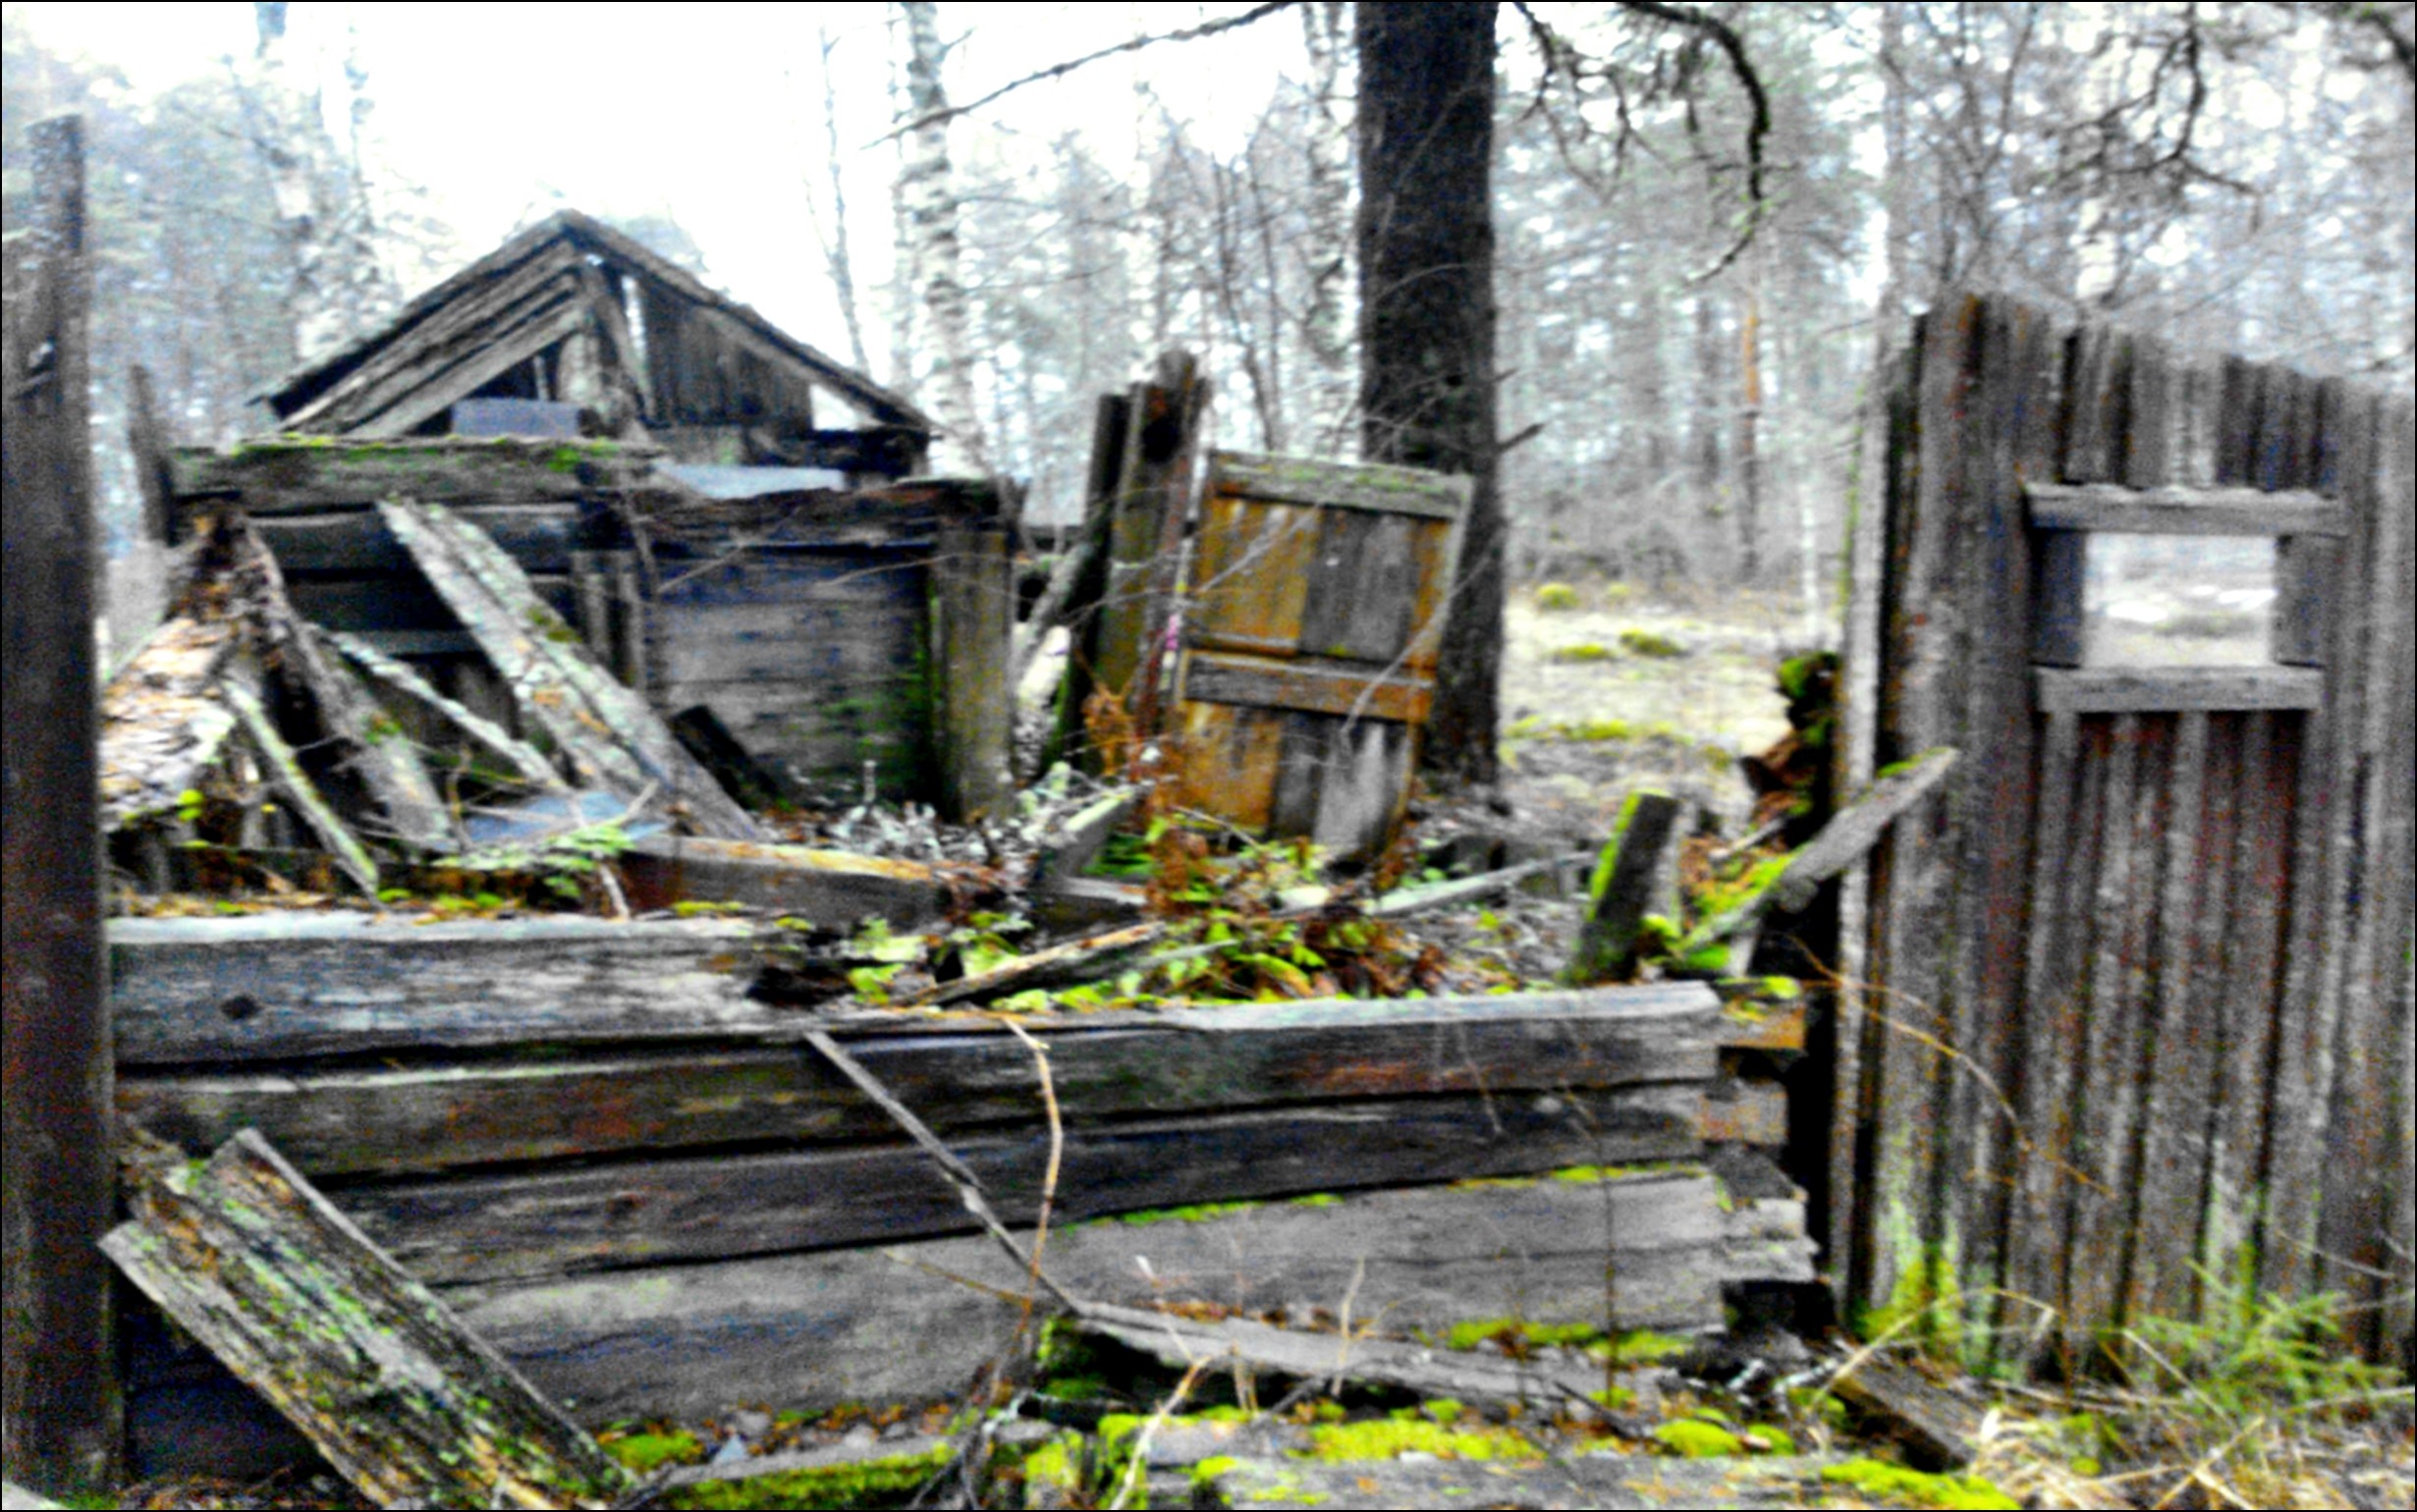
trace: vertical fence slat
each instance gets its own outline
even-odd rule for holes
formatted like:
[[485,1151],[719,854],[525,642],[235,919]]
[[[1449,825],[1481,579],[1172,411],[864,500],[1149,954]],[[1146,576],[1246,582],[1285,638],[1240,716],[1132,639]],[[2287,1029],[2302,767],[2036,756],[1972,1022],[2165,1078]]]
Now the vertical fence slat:
[[2376,767],[2386,790],[2382,831],[2391,847],[2374,874],[2374,896],[2400,901],[2396,928],[2384,936],[2375,970],[2379,996],[2388,1005],[2389,1030],[2379,1051],[2394,1068],[2389,1129],[2392,1139],[2383,1177],[2393,1208],[2389,1224],[2391,1258],[2381,1323],[2384,1355],[2417,1376],[2417,627],[2407,608],[2417,602],[2417,412],[2402,400],[2387,405],[2380,419],[2383,470],[2378,506],[2398,522],[2388,577],[2377,601],[2395,638],[2387,650],[2393,692],[2381,706],[2370,729],[2381,731]]
[[2146,1020],[2156,1026],[2147,1043],[2147,1094],[2140,1126],[2139,1196],[2125,1309],[2127,1319],[2152,1312],[2186,1317],[2203,1202],[2208,1090],[2216,1029],[2197,1001],[2195,898],[2208,883],[2200,864],[2210,752],[2210,716],[2202,710],[2180,714],[2170,783],[2153,966],[2154,1001],[2142,1004]]
[[[2304,717],[2287,952],[2268,1171],[2269,1216],[2262,1246],[2262,1289],[2295,1297],[2322,1280],[2317,1260],[2342,992],[2338,938],[2347,907],[2352,773],[2361,722],[2363,670],[2354,664],[2370,609],[2355,591],[2335,594],[2325,645],[2323,705]],[[2294,432],[2320,413],[2314,382],[2280,369],[2272,375],[2260,435],[2260,483],[2272,487],[2300,487],[2313,482],[2320,459],[2337,455],[2341,478],[2353,484],[2372,464],[2372,405],[2333,406],[2346,426],[2339,440],[2304,440]],[[2349,534],[2340,541],[2330,580],[2351,585],[2366,582],[2375,525],[2374,512],[2352,501]]]
[[2284,716],[2257,710],[2242,716],[2238,785],[2242,797],[2230,865],[2233,893],[2243,901],[2226,919],[2222,951],[2221,993],[2217,999],[2223,1046],[2202,1253],[2204,1265],[2228,1285],[2255,1282],[2255,1242],[2263,1211],[2262,1166],[2269,1119],[2281,917],[2279,904],[2284,896],[2294,785],[2274,747],[2274,729]]
[[[1886,841],[1887,908],[1874,920],[1889,990],[1872,1010],[1881,1017],[1875,1167],[1864,1223],[1877,1225],[1866,1307],[1926,1310],[1915,1335],[1935,1339],[1942,1320],[1928,1309],[1947,1289],[1946,1215],[1941,1187],[1947,1155],[1949,1072],[1935,1047],[1952,1038],[1958,842],[1955,821],[1962,785],[1950,783],[1950,793],[1898,820]],[[1975,297],[1947,299],[1924,326],[1915,477],[1892,522],[1892,589],[1886,628],[1889,653],[1880,699],[1880,761],[1892,762],[1959,738],[1966,692],[1961,659],[1969,611],[1957,591],[1972,484],[1967,457],[1974,415],[1983,402],[1977,383],[1987,307]]]
[[2209,719],[2198,840],[2188,866],[2198,885],[2186,891],[2184,902],[2191,990],[2181,998],[2191,1043],[2191,1088],[2180,1125],[2190,1143],[2191,1163],[2187,1182],[2177,1192],[2186,1207],[2179,1216],[2184,1231],[2176,1273],[2168,1277],[2168,1290],[2146,1305],[2173,1317],[2198,1317],[2208,1299],[2199,1274],[2206,1269],[2215,1228],[2215,1205],[2224,1158],[2221,1121],[2229,1045],[2226,929],[2240,909],[2265,907],[2265,900],[2234,891],[2245,787],[2244,769],[2254,715],[2223,712]]

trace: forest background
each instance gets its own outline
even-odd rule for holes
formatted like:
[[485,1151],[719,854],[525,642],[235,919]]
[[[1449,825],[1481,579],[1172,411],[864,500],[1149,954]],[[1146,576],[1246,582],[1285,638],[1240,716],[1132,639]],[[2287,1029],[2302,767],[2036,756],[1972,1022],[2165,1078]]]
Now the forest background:
[[[1031,518],[1077,514],[1094,395],[1126,385],[1161,349],[1192,349],[1215,383],[1217,445],[1346,458],[1358,455],[1353,20],[1346,5],[616,7],[574,28],[547,8],[348,5],[90,6],[35,1],[5,11],[5,225],[22,224],[27,127],[61,110],[86,116],[95,273],[94,423],[120,645],[148,613],[125,437],[131,368],[141,365],[180,440],[215,444],[267,423],[253,396],[535,219],[570,204],[617,224],[827,351],[914,397],[958,433],[943,460],[1028,480]],[[1851,499],[1855,425],[1879,342],[1950,285],[1986,287],[2176,342],[2407,390],[2417,333],[2417,130],[2410,4],[1887,3],[1500,6],[1492,185],[1502,480],[1511,575],[1711,582],[1789,594],[1813,636],[1828,617]],[[1138,38],[1194,31],[1009,90],[1036,72]]]

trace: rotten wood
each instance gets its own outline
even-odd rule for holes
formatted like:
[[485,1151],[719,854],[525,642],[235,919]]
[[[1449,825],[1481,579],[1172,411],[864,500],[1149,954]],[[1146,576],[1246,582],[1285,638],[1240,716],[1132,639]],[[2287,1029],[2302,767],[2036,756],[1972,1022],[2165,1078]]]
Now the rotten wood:
[[1025,953],[989,970],[939,983],[904,1000],[905,1006],[931,1006],[981,1001],[1029,990],[1099,979],[1135,960],[1166,937],[1165,925],[1145,923],[1100,933]]
[[380,886],[376,861],[315,786],[252,689],[232,679],[222,685],[221,694],[233,708],[238,722],[262,760],[271,783],[278,787],[336,861],[338,868],[367,896],[375,897]]
[[222,674],[240,647],[236,621],[179,617],[165,621],[114,676],[102,694],[98,759],[102,825],[109,832],[175,813],[185,793],[195,789],[218,763],[239,721],[220,690]]
[[1160,720],[1160,667],[1173,615],[1181,536],[1187,513],[1208,386],[1191,354],[1174,351],[1161,356],[1154,380],[1134,388],[1109,536],[1108,568],[1090,660],[1098,686],[1121,697],[1136,730],[1155,733]]
[[425,851],[452,849],[455,839],[444,806],[422,759],[400,728],[323,642],[321,632],[300,618],[287,596],[284,577],[273,554],[247,528],[242,535],[247,570],[256,575],[257,611],[263,618],[269,643],[308,694],[323,732],[345,752],[341,763],[356,776],[391,826],[390,837],[411,848]]
[[1630,794],[1623,802],[1613,834],[1599,857],[1589,888],[1589,907],[1564,976],[1572,984],[1624,979],[1634,974],[1639,934],[1661,891],[1681,804],[1667,793],[1648,790]]
[[1098,396],[1085,495],[1084,538],[1092,542],[1071,583],[1063,614],[1069,632],[1067,667],[1058,690],[1055,718],[1039,763],[1043,769],[1061,760],[1077,760],[1088,770],[1097,771],[1097,757],[1091,751],[1085,714],[1096,682],[1101,612],[1111,573],[1111,548],[1116,503],[1121,494],[1126,435],[1131,423],[1131,399],[1124,394]]
[[438,506],[398,499],[380,502],[380,513],[513,689],[517,706],[565,752],[586,782],[633,796],[655,788],[667,789],[672,808],[700,836],[741,840],[761,839],[760,827],[679,743],[644,700],[589,656],[563,619],[536,597],[517,564],[485,535]]
[[[875,1243],[975,1230],[959,1181],[940,1175],[924,1149],[897,1144],[743,1154],[716,1153],[493,1174],[467,1172],[346,1187],[336,1199],[364,1229],[430,1281],[487,1280]],[[1053,1215],[1066,1223],[1108,1214],[1307,1193],[1422,1185],[1475,1177],[1520,1176],[1564,1166],[1685,1159],[1701,1147],[1676,1104],[1687,1093],[1651,1090],[1511,1099],[1470,1094],[1081,1125],[1066,1129]],[[1052,1141],[1028,1122],[1016,1133],[961,1137],[952,1148],[1002,1224],[1028,1224],[1037,1213]],[[1037,1111],[1038,1088],[1027,1080],[1027,1108]]]
[[635,909],[663,909],[684,901],[742,903],[776,916],[791,916],[831,928],[850,929],[874,916],[904,929],[929,923],[944,912],[945,886],[936,871],[919,863],[804,846],[676,837],[648,837],[632,842],[616,860]]
[[[2337,537],[2346,533],[2348,514],[2338,502],[2304,489],[2268,492],[2247,488],[2200,488],[2172,485],[2129,486],[2108,483],[2078,485],[2031,482],[2023,486],[2032,527],[2060,531],[2180,535]],[[2155,423],[2155,415],[2135,415],[2135,425]]]
[[931,694],[941,713],[935,731],[940,769],[940,808],[950,820],[966,824],[999,813],[1010,800],[1015,786],[1012,767],[1014,586],[1007,531],[995,522],[950,523],[941,526],[930,567],[932,606]]
[[[811,1060],[765,1042],[793,1032],[797,1021],[745,1001],[743,980],[709,979],[723,1011],[661,1012],[660,999],[698,992],[728,933],[667,939],[659,926],[622,927],[653,942],[614,959],[613,942],[595,932],[550,948],[484,949],[472,968],[569,985],[575,952],[596,954],[579,1021],[508,988],[491,1013],[476,1002],[396,1004],[390,1022],[364,1023],[358,997],[346,991],[370,952],[299,949],[302,974],[318,969],[333,1000],[309,1009],[318,1022],[258,1031],[294,1017],[294,999],[264,983],[214,999],[167,988],[156,965],[137,970],[134,993],[182,1010],[170,1025],[128,1015],[121,1109],[192,1149],[208,1149],[240,1127],[258,1127],[311,1174],[391,1173],[773,1140],[840,1142],[879,1139],[887,1128],[875,1108]],[[1136,1016],[1090,1028],[1091,1014],[1034,1026],[1050,1039],[1055,1091],[1066,1118],[1091,1120],[1420,1096],[1549,1094],[1559,1088],[1675,1088],[1684,1119],[1697,1117],[1696,1089],[1716,1075],[1718,1050],[1748,1035],[1690,989],[1676,1012],[1666,988],[1572,995],[1523,1013],[1496,999],[1465,999],[1401,1023],[1340,1003],[1259,1024],[1264,1009],[1198,1009],[1176,1025]],[[858,1059],[940,1129],[955,1131],[1031,1119],[1036,1111],[1028,1053],[993,1024],[955,1019],[904,1034],[916,1020],[888,1011],[833,1026]],[[294,1065],[295,1056],[408,1049],[412,1022],[426,1024],[428,1043],[506,1048],[504,1054],[432,1063]],[[530,1041],[584,1048],[529,1060],[507,1050]],[[1729,1103],[1727,1109],[1768,1123],[1761,1104]],[[229,969],[265,951],[212,952]],[[465,969],[450,990],[464,999],[473,993]],[[701,1047],[662,1042],[682,1035],[712,1038]],[[255,1070],[222,1061],[282,1060]]]
[[381,1506],[412,1498],[433,1506],[606,1507],[630,1485],[630,1475],[426,1289],[356,1228],[259,1136],[245,1132],[200,1165],[168,1149],[137,1145],[126,1163],[134,1218],[101,1240],[102,1249],[139,1288],[283,1413],[356,1488]]
[[407,664],[388,656],[361,637],[339,631],[318,631],[338,650],[369,675],[439,714],[461,731],[512,766],[523,780],[544,791],[570,791],[569,785],[541,752],[463,704],[444,695]]
[[234,497],[253,516],[318,513],[349,506],[360,509],[399,494],[448,506],[564,505],[602,493],[641,488],[654,459],[652,452],[610,442],[538,441],[524,438],[400,440],[370,444],[326,438],[257,438],[227,454],[185,447],[174,454],[175,495],[181,499],[211,495]]
[[1908,1366],[1878,1358],[1866,1358],[1831,1381],[1829,1393],[1865,1416],[1873,1426],[1899,1445],[1909,1463],[1932,1474],[1958,1472],[1973,1463],[1982,1427],[1978,1412]]

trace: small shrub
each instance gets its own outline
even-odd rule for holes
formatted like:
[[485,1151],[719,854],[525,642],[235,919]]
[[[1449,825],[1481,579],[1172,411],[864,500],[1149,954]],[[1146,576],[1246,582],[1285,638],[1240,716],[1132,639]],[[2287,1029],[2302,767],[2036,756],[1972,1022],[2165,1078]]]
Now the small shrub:
[[1575,587],[1567,583],[1552,582],[1539,585],[1533,592],[1533,605],[1539,612],[1575,612],[1580,606],[1579,596]]
[[1686,654],[1684,648],[1675,639],[1650,631],[1631,627],[1620,631],[1618,638],[1620,648],[1635,656],[1664,659],[1680,657]]

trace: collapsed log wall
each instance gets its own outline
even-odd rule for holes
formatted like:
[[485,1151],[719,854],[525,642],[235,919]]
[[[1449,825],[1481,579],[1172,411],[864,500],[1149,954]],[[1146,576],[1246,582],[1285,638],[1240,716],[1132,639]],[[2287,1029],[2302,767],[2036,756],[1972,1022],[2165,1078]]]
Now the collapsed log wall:
[[[112,933],[122,1113],[193,1153],[254,1127],[384,1248],[445,1294],[532,1379],[590,1422],[637,1411],[710,1413],[746,1399],[796,1403],[950,1396],[1016,1323],[1022,1278],[1002,1273],[954,1192],[856,1089],[798,1039],[804,1026],[825,1026],[966,1160],[1011,1223],[1034,1220],[1051,1151],[1033,1057],[996,1023],[782,1007],[751,926],[724,920],[630,925],[572,919],[403,926],[324,916],[119,921]],[[1053,1236],[1045,1264],[1086,1296],[1132,1305],[1179,1299],[1291,1313],[1353,1306],[1397,1333],[1492,1317],[1681,1331],[1720,1326],[1725,1283],[1811,1279],[1801,1193],[1712,1160],[1716,1143],[1785,1137],[1724,1065],[1802,1044],[1801,1006],[1729,1011],[1706,986],[1678,985],[1498,998],[1249,1006],[1038,1020],[1065,1130]],[[137,1448],[156,1468],[222,1399],[212,1366],[150,1333],[135,1364]]]

